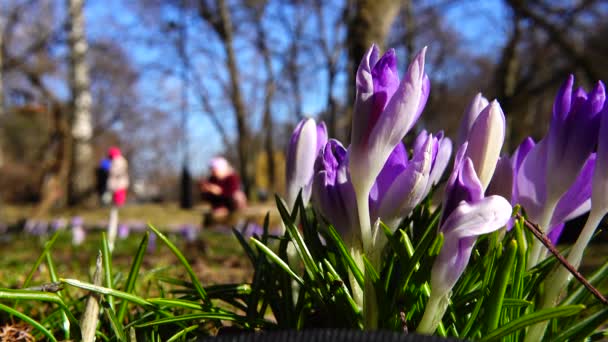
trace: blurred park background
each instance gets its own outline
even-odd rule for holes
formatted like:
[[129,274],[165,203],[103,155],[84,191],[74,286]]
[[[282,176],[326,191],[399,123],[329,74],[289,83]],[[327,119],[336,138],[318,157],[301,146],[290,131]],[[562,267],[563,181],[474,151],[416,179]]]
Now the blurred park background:
[[198,180],[206,176],[209,159],[222,154],[236,167],[251,206],[260,208],[249,217],[261,218],[272,206],[273,194],[284,192],[284,152],[293,128],[300,119],[310,116],[326,121],[330,136],[347,140],[354,93],[354,73],[362,56],[372,43],[397,50],[401,73],[418,50],[428,45],[427,66],[432,86],[428,104],[415,129],[444,130],[451,138],[456,135],[462,113],[477,92],[499,100],[508,121],[505,153],[510,153],[526,135],[538,138],[546,131],[556,90],[570,73],[576,74],[577,82],[588,89],[598,80],[608,80],[608,2],[597,0],[560,1],[538,0],[191,0],[1,0],[0,11],[0,224],[5,228],[35,220],[47,221],[82,216],[86,222],[104,221],[109,210],[100,206],[95,195],[95,168],[110,146],[120,146],[129,162],[131,183],[127,206],[121,210],[121,221],[141,225],[148,221],[167,228],[200,223]]

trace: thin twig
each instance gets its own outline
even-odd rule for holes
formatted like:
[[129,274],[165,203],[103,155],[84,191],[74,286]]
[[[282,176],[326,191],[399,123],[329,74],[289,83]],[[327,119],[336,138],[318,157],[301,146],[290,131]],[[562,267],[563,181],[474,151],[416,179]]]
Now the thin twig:
[[601,302],[605,305],[608,305],[608,301],[594,286],[590,284],[578,270],[564,258],[552,243],[546,236],[542,231],[538,225],[529,221],[520,214],[520,213],[516,213],[517,218],[522,219],[526,227],[534,234],[536,238],[542,242],[544,246],[548,248],[548,249],[569,272],[590,292]]

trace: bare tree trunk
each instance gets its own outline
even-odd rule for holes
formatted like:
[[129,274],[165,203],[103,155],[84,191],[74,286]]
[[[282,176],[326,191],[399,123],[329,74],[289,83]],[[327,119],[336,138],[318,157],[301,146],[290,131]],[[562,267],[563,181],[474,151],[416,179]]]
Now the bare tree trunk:
[[93,175],[94,166],[91,143],[92,130],[90,83],[86,58],[88,48],[85,33],[85,26],[83,8],[83,0],[68,0],[68,8],[70,59],[70,86],[72,94],[72,122],[71,133],[73,140],[73,154],[70,177],[69,203],[73,205],[80,202],[89,202],[92,198],[94,182]]
[[248,120],[239,80],[239,71],[236,61],[236,56],[234,50],[232,20],[228,6],[224,0],[217,0],[215,8],[213,8],[203,1],[199,2],[199,10],[201,17],[207,21],[213,28],[220,38],[226,55],[226,64],[230,78],[230,98],[236,119],[238,138],[237,144],[239,163],[239,171],[243,184],[243,189],[247,195],[251,195],[251,176],[249,173],[249,156],[250,152],[249,145],[250,137]]
[[266,36],[262,24],[261,15],[263,12],[256,14],[257,45],[263,59],[267,76],[265,84],[264,110],[263,119],[263,126],[265,134],[264,139],[264,147],[267,158],[267,164],[268,189],[269,194],[275,193],[276,179],[276,167],[274,157],[273,126],[272,109],[272,101],[275,90],[275,82],[271,58],[271,53],[265,40]]
[[507,131],[505,145],[509,151],[510,149],[519,143],[518,130],[512,129],[514,127],[513,123],[519,121],[518,118],[513,117],[512,112],[513,105],[512,101],[514,96],[518,80],[519,68],[520,61],[517,52],[517,46],[521,37],[521,28],[519,16],[515,14],[512,20],[513,30],[509,39],[502,52],[501,59],[497,67],[496,72],[497,98],[501,101],[501,106],[506,114],[508,133]]

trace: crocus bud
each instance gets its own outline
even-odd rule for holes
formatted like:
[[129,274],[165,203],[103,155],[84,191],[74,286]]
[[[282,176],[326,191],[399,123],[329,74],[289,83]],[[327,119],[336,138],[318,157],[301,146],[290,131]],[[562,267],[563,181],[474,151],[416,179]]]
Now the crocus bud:
[[401,82],[397,74],[397,63],[394,50],[390,50],[378,60],[379,50],[374,44],[364,56],[356,74],[356,96],[353,117],[350,152],[350,171],[357,196],[363,200],[368,194],[375,180],[392,151],[416,122],[427,100],[430,87],[430,82],[424,71],[424,59],[426,48],[421,51],[414,60]]
[[347,242],[352,240],[358,231],[358,226],[355,197],[354,191],[348,171],[348,156],[347,151],[338,140],[330,139],[319,155],[315,164],[315,173],[312,188],[313,205],[318,212],[330,222]]
[[480,93],[478,93],[471,102],[464,114],[461,123],[458,135],[457,146],[462,145],[466,140],[470,130],[472,128],[473,124],[483,109],[487,107],[489,104],[488,100]]
[[417,205],[421,202],[424,197],[429,179],[433,157],[433,151],[437,144],[432,135],[428,135],[425,143],[419,150],[415,151],[413,157],[401,171],[396,172],[389,170],[385,167],[378,177],[377,183],[381,182],[388,183],[389,181],[380,179],[386,177],[390,180],[390,186],[385,189],[378,189],[378,208],[376,214],[373,211],[374,206],[370,206],[372,209],[372,222],[379,218],[393,228],[396,228],[395,222],[408,215],[413,209]]
[[547,176],[547,198],[549,202],[554,202],[567,190],[574,181],[581,169],[585,161],[593,150],[597,142],[600,123],[600,117],[599,113],[603,108],[605,100],[605,87],[600,81],[591,92],[587,93],[581,88],[573,91],[574,77],[571,75],[559,91],[555,101],[548,136],[546,178]]
[[316,157],[321,149],[327,141],[327,132],[325,124],[321,122],[317,125],[314,119],[309,118],[301,121],[297,126],[290,140],[287,154],[286,177],[286,201],[287,207],[292,210],[299,192],[302,191],[302,198],[305,204],[309,203],[311,191],[311,185]]
[[473,124],[467,137],[468,144],[467,155],[471,160],[482,184],[484,191],[489,184],[495,169],[505,137],[505,118],[498,102],[494,100],[479,115]]

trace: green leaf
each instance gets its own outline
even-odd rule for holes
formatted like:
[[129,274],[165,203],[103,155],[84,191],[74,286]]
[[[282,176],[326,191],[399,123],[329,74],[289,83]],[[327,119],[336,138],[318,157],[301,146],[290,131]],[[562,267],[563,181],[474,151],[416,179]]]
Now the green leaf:
[[[506,253],[501,257],[502,261],[500,265],[497,269],[489,295],[486,301],[485,312],[484,316],[486,320],[487,331],[493,331],[498,327],[502,310],[505,293],[514,264],[518,246],[516,240],[512,240],[508,242]],[[502,247],[502,242],[497,242],[499,251]]]
[[[149,238],[149,232],[146,232],[140,243],[131,267],[125,286],[125,292],[132,293],[135,287],[137,276],[138,278],[140,268],[145,254]],[[123,322],[126,313],[127,307],[127,302],[123,301],[119,307],[118,316],[118,321]]]
[[308,275],[312,280],[314,282],[319,271],[316,264],[305,243],[298,229],[295,225],[290,214],[284,206],[282,201],[277,194],[276,199],[277,206],[285,227],[299,254],[305,266],[305,269]]
[[339,253],[346,261],[355,279],[360,287],[363,288],[364,281],[363,274],[355,262],[340,236],[339,234],[332,225],[328,225],[328,231],[329,235],[335,244],[337,248]]
[[190,265],[187,260],[178,248],[163,234],[150,224],[149,228],[156,233],[157,236],[165,243],[178,259],[182,264],[185,268],[191,279],[201,299],[205,302],[209,301],[206,293],[202,285],[198,279],[197,276]]
[[147,301],[153,304],[160,306],[178,307],[191,309],[196,310],[202,310],[203,308],[199,302],[191,301],[180,299],[157,298],[148,298]]
[[526,315],[514,320],[499,328],[492,331],[481,339],[483,341],[496,341],[501,339],[528,326],[544,321],[552,319],[566,317],[578,314],[586,307],[582,305],[570,305],[568,306],[562,306],[555,308],[542,309]]
[[287,264],[277,255],[269,248],[253,237],[249,239],[259,248],[261,252],[268,256],[273,262],[287,273],[302,286],[304,285],[303,279],[293,272]]
[[[582,303],[586,297],[591,294],[583,284],[579,284],[577,288],[561,303],[564,305]],[[596,286],[603,281],[608,277],[608,260],[590,276],[587,280],[591,285]]]
[[234,228],[232,230],[239,243],[245,252],[254,267],[256,264],[256,260],[257,258],[252,248],[251,247],[240,232]]
[[210,312],[204,313],[190,314],[164,318],[140,324],[136,325],[137,328],[149,327],[158,325],[169,324],[187,321],[206,320],[223,320],[237,322],[241,324],[252,323],[262,324],[265,322],[248,322],[247,317],[246,317],[231,313],[225,313]]
[[24,288],[28,287],[32,278],[34,274],[38,269],[40,265],[47,255],[54,244],[59,234],[59,232],[57,232],[45,243],[43,251],[34,264],[27,276],[22,287]]
[[73,316],[71,312],[62,299],[59,295],[55,293],[35,291],[25,290],[4,289],[0,289],[0,299],[19,300],[32,300],[46,302],[50,302],[59,305],[63,310],[66,314],[72,323],[78,324],[78,320]]
[[[62,327],[64,331],[65,337],[66,339],[70,339],[70,319],[68,316],[69,310],[63,309],[62,307],[61,311],[62,323]],[[58,280],[58,278],[53,260],[52,259],[51,253],[45,253],[46,259],[47,264],[49,272],[51,282],[56,283]],[[59,290],[56,295],[63,301],[63,296]]]
[[32,326],[36,329],[40,331],[49,341],[57,341],[52,333],[34,319],[18,311],[5,305],[0,303],[0,310],[4,311],[8,313],[13,316],[17,317]]
[[105,295],[110,295],[132,302],[149,309],[155,309],[153,304],[138,296],[129,293],[92,284],[88,283],[85,283],[75,279],[60,279],[60,281],[68,285],[91,291],[99,293]]
[[577,341],[582,340],[586,337],[593,333],[596,329],[604,324],[608,319],[608,308],[605,307],[601,310],[569,327],[558,335],[553,337],[552,341],[556,342],[567,341]]
[[[111,254],[109,246],[105,232],[102,232],[102,256],[103,268],[104,274],[103,279],[105,287],[109,288],[113,288],[112,283],[112,267]],[[112,296],[108,296],[107,299],[111,308],[114,309],[114,299]]]
[[103,311],[107,318],[110,323],[112,330],[119,341],[126,342],[127,340],[123,325],[121,323],[117,318],[113,309],[108,302],[102,301],[102,305],[105,307]]
[[176,341],[183,336],[184,336],[188,333],[195,330],[199,327],[198,323],[197,325],[193,325],[183,329],[179,331],[168,339],[167,338],[167,342],[171,342]]

